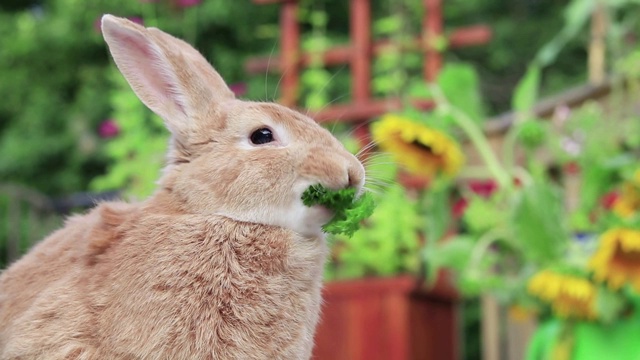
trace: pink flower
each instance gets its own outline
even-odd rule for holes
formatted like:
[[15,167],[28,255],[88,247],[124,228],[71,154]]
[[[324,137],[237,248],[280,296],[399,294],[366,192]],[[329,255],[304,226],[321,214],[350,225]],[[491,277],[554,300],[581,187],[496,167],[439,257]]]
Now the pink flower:
[[563,125],[569,118],[570,117],[572,112],[571,108],[564,104],[559,106],[554,109],[553,118],[553,122],[559,125]]
[[177,5],[184,8],[187,7],[195,6],[201,3],[201,0],[176,0],[176,5]]
[[112,119],[107,119],[100,124],[98,128],[98,133],[100,137],[105,138],[110,138],[114,137],[118,135],[120,130],[119,127],[116,122]]
[[463,216],[468,206],[468,200],[464,198],[460,198],[453,203],[451,211],[453,217],[457,219]]
[[469,187],[472,192],[482,197],[490,197],[497,189],[497,183],[493,180],[477,180],[469,182]]
[[236,83],[234,84],[229,85],[230,90],[236,95],[234,96],[240,97],[247,93],[247,87],[245,83]]
[[129,20],[133,22],[138,24],[143,25],[143,19],[140,17],[127,17]]
[[620,198],[620,194],[614,191],[612,191],[608,193],[604,194],[600,200],[601,205],[607,210],[611,210],[616,201]]
[[572,175],[578,174],[580,171],[580,165],[576,162],[571,161],[573,162],[568,162],[568,163],[564,165],[564,171]]

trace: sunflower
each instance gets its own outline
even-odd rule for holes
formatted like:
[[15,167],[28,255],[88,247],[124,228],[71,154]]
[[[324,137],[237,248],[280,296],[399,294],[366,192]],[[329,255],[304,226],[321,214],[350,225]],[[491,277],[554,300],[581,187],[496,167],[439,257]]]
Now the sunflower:
[[600,282],[606,282],[610,288],[616,290],[622,287],[624,284],[629,283],[636,291],[640,292],[640,230],[621,228],[615,228],[606,232],[601,236],[599,246],[589,263],[589,267],[594,273],[595,279]]
[[392,154],[397,162],[405,166],[408,171],[417,175],[433,176],[439,174],[443,174],[448,177],[452,177],[458,173],[464,161],[464,157],[457,143],[446,134],[436,129],[396,115],[386,115],[372,126],[372,137],[379,145],[381,149]]
[[635,171],[633,178],[622,185],[622,188],[619,195],[612,205],[613,212],[619,216],[624,218],[632,216],[640,210],[640,169]]
[[595,319],[596,315],[595,308],[596,289],[593,284],[584,278],[559,273],[549,270],[543,270],[535,275],[529,280],[527,288],[528,292],[533,295],[550,304],[555,314],[560,317],[567,318]]

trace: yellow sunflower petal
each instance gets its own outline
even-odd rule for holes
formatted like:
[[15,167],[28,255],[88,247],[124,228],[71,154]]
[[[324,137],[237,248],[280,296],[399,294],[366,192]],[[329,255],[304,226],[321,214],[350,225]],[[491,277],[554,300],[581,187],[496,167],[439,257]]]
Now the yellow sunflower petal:
[[464,161],[464,157],[457,143],[446,134],[422,124],[394,115],[386,115],[373,125],[371,130],[373,139],[381,149],[392,154],[396,161],[406,167],[409,172],[419,175],[433,176],[442,173],[448,176],[455,176],[459,171]]

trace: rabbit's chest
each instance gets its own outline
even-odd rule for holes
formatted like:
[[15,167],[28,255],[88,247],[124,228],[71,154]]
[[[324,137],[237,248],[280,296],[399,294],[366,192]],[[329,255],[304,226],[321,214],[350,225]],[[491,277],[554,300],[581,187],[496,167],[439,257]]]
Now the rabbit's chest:
[[135,267],[112,268],[104,283],[109,286],[97,290],[96,307],[104,310],[101,315],[102,331],[108,343],[124,343],[126,347],[139,347],[139,354],[160,351],[176,359],[197,349],[202,349],[202,358],[206,358],[205,354],[214,354],[216,358],[255,358],[257,351],[263,358],[293,358],[310,349],[319,311],[321,279],[324,251],[308,244],[301,248],[292,243],[286,233],[252,238],[250,229],[241,229],[240,234],[249,234],[232,238],[218,236],[205,232],[198,234],[177,234],[174,248],[159,247],[152,253],[140,250],[123,252],[122,259],[110,263],[136,263]]

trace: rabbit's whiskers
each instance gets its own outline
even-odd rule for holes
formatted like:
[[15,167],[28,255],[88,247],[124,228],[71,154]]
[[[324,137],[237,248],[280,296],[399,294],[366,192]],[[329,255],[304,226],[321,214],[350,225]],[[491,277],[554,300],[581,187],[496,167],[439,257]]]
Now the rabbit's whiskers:
[[268,60],[267,68],[265,72],[265,100],[266,102],[271,101],[275,101],[275,99],[269,100],[268,95],[268,77],[270,69],[271,60],[275,49],[279,41],[275,40],[270,53]]

